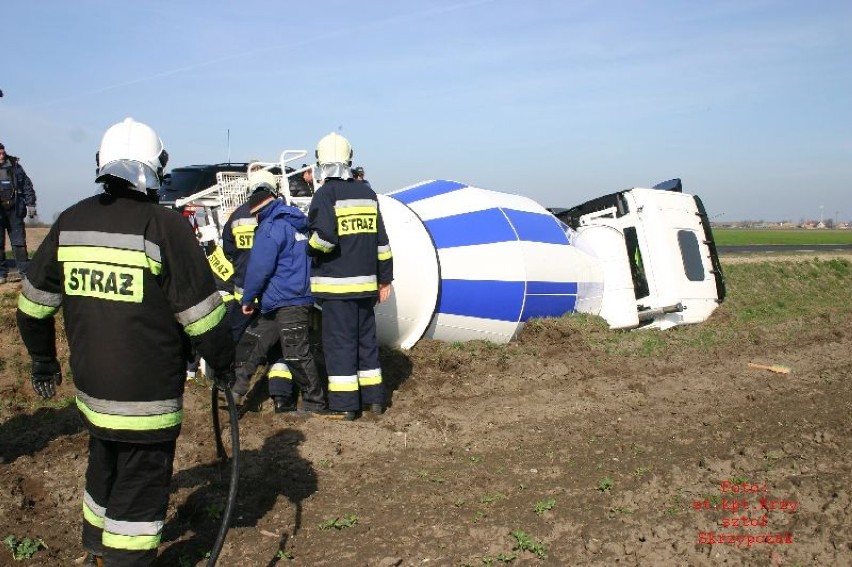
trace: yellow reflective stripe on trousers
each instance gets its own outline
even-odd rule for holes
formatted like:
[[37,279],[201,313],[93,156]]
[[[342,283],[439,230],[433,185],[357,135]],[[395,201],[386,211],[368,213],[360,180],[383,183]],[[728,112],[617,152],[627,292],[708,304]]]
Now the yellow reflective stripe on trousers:
[[328,388],[329,392],[351,392],[358,391],[359,388],[358,383],[358,378],[355,374],[350,376],[328,376]]
[[124,266],[131,266],[150,269],[153,274],[158,275],[162,269],[162,263],[148,256],[145,252],[96,246],[59,246],[57,256],[59,262],[102,262]]
[[358,381],[361,387],[381,385],[382,381],[381,368],[374,368],[376,369],[362,370],[358,370]]
[[102,542],[104,546],[116,549],[131,550],[146,550],[155,549],[159,546],[161,539],[161,535],[123,535],[115,534],[104,531],[102,537]]
[[27,299],[24,295],[20,295],[19,297],[17,306],[20,311],[31,317],[38,319],[45,319],[54,315],[58,311],[58,307],[52,307],[39,304]]
[[286,365],[277,363],[273,365],[268,374],[269,379],[283,379],[292,380],[292,375],[289,369]]
[[150,431],[174,427],[182,423],[183,409],[168,413],[155,415],[121,415],[101,413],[90,408],[78,397],[75,402],[80,411],[92,425],[103,429],[138,431]]
[[83,505],[83,516],[85,520],[90,524],[98,528],[103,528],[105,521],[103,516],[99,516],[95,511],[90,508],[88,504],[84,500]]

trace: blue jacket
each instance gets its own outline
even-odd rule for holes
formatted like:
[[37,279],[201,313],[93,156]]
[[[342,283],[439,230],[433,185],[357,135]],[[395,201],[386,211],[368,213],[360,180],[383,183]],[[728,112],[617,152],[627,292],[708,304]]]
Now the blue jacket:
[[255,233],[245,277],[244,294],[241,301],[241,305],[251,305],[255,299],[260,299],[261,313],[268,313],[285,306],[304,305],[314,303],[310,291],[310,265],[307,253],[308,239],[308,219],[302,211],[276,199],[259,213],[259,224]]

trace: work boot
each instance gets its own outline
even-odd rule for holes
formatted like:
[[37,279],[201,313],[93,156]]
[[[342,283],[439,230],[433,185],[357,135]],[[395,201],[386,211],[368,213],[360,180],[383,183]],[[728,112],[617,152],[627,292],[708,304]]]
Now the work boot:
[[4,284],[7,283],[7,277],[5,276],[0,276],[0,284]]
[[10,283],[18,282],[22,281],[22,276],[18,273],[12,273],[7,276],[6,281]]
[[338,411],[327,409],[319,409],[311,411],[313,415],[326,419],[346,421],[354,421],[358,416],[358,412],[352,411]]
[[85,567],[103,567],[103,561],[102,557],[89,553],[82,564]]
[[365,406],[365,411],[368,411],[377,415],[380,415],[384,413],[386,409],[384,405],[379,403],[372,403]]
[[292,399],[288,397],[284,396],[273,396],[272,398],[275,413],[280,413],[293,412],[296,410],[296,406]]

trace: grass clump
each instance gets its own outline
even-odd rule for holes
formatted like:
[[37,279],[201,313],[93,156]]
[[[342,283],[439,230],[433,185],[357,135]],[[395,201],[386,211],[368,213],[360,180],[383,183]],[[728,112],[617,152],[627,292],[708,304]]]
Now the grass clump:
[[346,515],[342,518],[338,517],[327,519],[319,525],[319,530],[327,530],[334,529],[339,530],[353,527],[358,524],[358,519],[356,515],[351,513]]
[[48,547],[40,538],[35,538],[25,537],[20,539],[15,536],[10,534],[4,539],[4,543],[9,550],[12,556],[15,561],[23,561],[31,558],[40,550]]
[[552,510],[556,504],[556,500],[553,498],[549,498],[536,503],[534,508],[534,512],[539,515],[541,515],[548,511]]
[[547,557],[546,552],[546,547],[542,542],[535,540],[522,530],[518,529],[510,533],[515,540],[515,544],[513,547],[513,551],[528,551],[536,555],[540,559],[544,559]]

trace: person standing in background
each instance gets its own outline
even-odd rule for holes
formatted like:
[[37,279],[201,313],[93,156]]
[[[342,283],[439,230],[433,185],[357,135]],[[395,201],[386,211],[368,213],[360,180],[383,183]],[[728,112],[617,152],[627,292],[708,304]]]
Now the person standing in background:
[[363,167],[359,166],[352,169],[352,173],[354,181],[359,181],[365,184],[369,187],[371,187],[369,182],[365,178],[365,172]]
[[37,216],[36,201],[36,194],[31,181],[16,157],[8,155],[4,145],[0,142],[0,248],[5,256],[5,239],[7,231],[18,270],[19,276],[9,276],[4,255],[0,264],[0,284],[10,281],[18,281],[25,276],[29,262],[29,256],[26,242],[25,217],[33,218]]
[[311,197],[314,193],[313,168],[306,165],[308,164],[302,164],[301,169],[305,170],[300,174],[292,175],[291,176],[289,170],[287,173],[289,177],[289,189],[291,197]]

